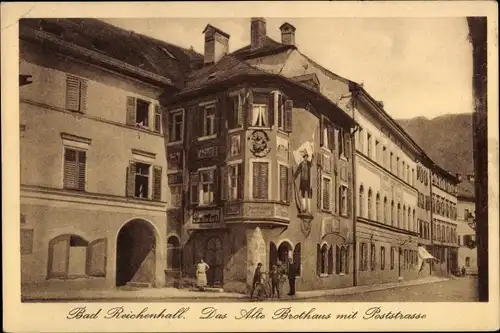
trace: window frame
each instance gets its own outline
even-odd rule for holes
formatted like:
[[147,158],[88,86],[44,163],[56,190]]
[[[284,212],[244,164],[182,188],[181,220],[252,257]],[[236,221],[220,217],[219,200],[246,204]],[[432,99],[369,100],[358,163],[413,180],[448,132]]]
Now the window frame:
[[[278,161],[277,164],[277,169],[278,193],[278,201],[285,204],[289,202],[289,199],[291,195],[292,194],[288,193],[289,188],[288,184],[290,176],[290,170],[288,164]],[[286,170],[285,185],[284,192],[285,190],[285,198],[281,198],[281,170],[282,166]],[[252,176],[253,178],[253,174],[252,172]]]
[[[333,212],[333,207],[332,203],[334,196],[332,195],[333,193],[333,178],[327,175],[323,174],[321,176],[321,210],[327,212]],[[330,198],[329,199],[328,206],[330,207],[326,208],[325,208],[324,187],[324,180],[328,180],[329,182],[329,190],[328,188]]]
[[[217,101],[208,101],[210,102],[200,103],[199,106],[203,108],[203,132],[199,138],[198,136],[198,141],[202,141],[216,138],[217,136],[217,130],[216,126],[218,122],[217,121]],[[207,133],[208,110],[212,110],[213,108],[213,113],[214,114],[210,115],[211,120],[211,124],[213,133]]]
[[[208,167],[200,168],[197,170],[198,176],[198,206],[202,207],[209,206],[213,206],[217,203],[215,202],[217,189],[216,178],[217,166],[210,166]],[[205,184],[211,184],[212,193],[211,202],[209,203],[205,203],[203,199],[203,185]],[[211,183],[205,182],[202,181],[202,173],[204,173],[205,172],[211,172],[212,174],[212,181]]]
[[[242,173],[243,165],[243,160],[234,160],[236,161],[231,161],[227,163],[227,202],[233,202],[241,200],[243,197],[243,183],[240,177],[244,177],[244,174]],[[235,198],[232,198],[232,191],[233,187],[231,187],[231,182],[232,178],[231,169],[236,167],[237,171],[236,186],[236,194]]]
[[[152,187],[154,186],[153,181],[153,169],[154,165],[151,163],[146,162],[141,160],[133,160],[133,161],[135,165],[134,184],[135,185],[134,190],[134,198],[139,199],[148,200],[152,200],[153,193],[153,189]],[[136,194],[137,180],[137,176],[140,175],[145,176],[141,174],[138,174],[137,167],[138,163],[139,164],[147,165],[148,173],[148,192],[146,197],[145,198],[137,196]]]
[[[175,144],[182,143],[184,138],[185,126],[184,127],[185,121],[185,110],[182,108],[178,109],[168,111],[168,122],[172,123],[172,124],[171,128],[170,125],[167,130],[168,130],[168,144]],[[180,130],[180,139],[178,140],[173,140],[174,135],[171,134],[176,134],[176,128],[174,120],[177,115],[181,115]]]
[[[338,197],[340,202],[339,205],[339,215],[346,217],[348,216],[348,202],[347,204],[348,196],[348,186],[344,185],[345,184],[340,184],[339,186],[339,190],[340,194]],[[343,199],[345,199],[345,204],[343,204]]]
[[[88,150],[87,147],[83,147],[75,145],[70,145],[64,142],[62,149],[62,161],[63,165],[62,172],[62,188],[65,189],[78,191],[83,192],[87,192],[88,170],[87,164],[88,158],[87,154]],[[65,183],[66,158],[66,157],[66,150],[71,150],[75,151],[76,158],[75,163],[77,164],[78,172],[76,176],[76,182],[77,186],[75,188],[71,187],[67,187]],[[85,179],[83,188],[79,188],[78,186],[80,174],[79,169],[79,156],[78,158],[80,152],[83,152],[85,155],[85,162],[84,179]]]
[[[181,184],[172,184],[170,186],[169,184],[170,197],[170,201],[173,209],[174,208],[181,208],[182,206],[183,189],[183,185]],[[175,194],[175,196],[179,196],[178,202],[179,204],[178,205],[174,204],[178,201],[174,201],[174,196],[173,189],[175,188],[179,188],[180,190],[180,192]]]
[[[268,201],[272,200],[273,195],[272,194],[272,181],[273,177],[272,172],[272,161],[269,159],[253,158],[249,159],[249,176],[250,174],[249,181],[249,185],[250,197],[252,200],[261,201]],[[254,196],[253,189],[254,163],[266,163],[268,166],[268,185],[267,198],[265,199],[259,198],[255,198]]]

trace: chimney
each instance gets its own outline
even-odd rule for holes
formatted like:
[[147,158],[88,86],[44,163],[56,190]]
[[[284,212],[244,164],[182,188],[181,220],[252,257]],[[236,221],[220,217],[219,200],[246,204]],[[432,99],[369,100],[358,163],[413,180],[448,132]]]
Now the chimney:
[[468,173],[467,178],[470,183],[474,183],[474,174],[472,173],[473,174],[469,174]]
[[383,109],[384,107],[384,102],[382,101],[377,101],[377,103],[379,106],[379,107]]
[[462,182],[463,180],[463,175],[460,173],[456,173],[456,177],[458,181],[458,182]]
[[216,63],[223,57],[228,53],[229,47],[229,41],[230,35],[215,27],[209,24],[205,28],[203,32],[205,34],[204,57],[204,64]]
[[266,36],[266,22],[265,18],[251,18],[251,48],[252,50],[260,48],[264,45],[264,43]]
[[287,22],[286,22],[281,25],[279,29],[281,30],[281,40],[282,44],[291,45],[295,45],[295,32],[296,28],[294,26]]

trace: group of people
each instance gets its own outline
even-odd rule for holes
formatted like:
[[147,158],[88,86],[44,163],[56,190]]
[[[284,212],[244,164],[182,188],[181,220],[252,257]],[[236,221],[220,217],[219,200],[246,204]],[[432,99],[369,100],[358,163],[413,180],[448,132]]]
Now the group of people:
[[[271,297],[276,297],[280,298],[281,296],[282,285],[286,276],[288,279],[289,287],[289,291],[288,296],[295,296],[295,280],[297,275],[298,269],[297,265],[293,261],[291,257],[286,267],[282,262],[278,260],[277,264],[273,264],[269,273],[269,278],[271,282]],[[262,263],[258,263],[257,267],[255,271],[253,281],[250,297],[252,298],[256,288],[259,283],[262,283],[263,279]]]

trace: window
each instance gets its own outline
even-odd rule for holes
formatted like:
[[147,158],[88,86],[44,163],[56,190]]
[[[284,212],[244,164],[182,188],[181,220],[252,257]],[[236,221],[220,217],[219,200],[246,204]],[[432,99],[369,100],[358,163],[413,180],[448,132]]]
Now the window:
[[181,248],[179,240],[176,236],[170,236],[167,241],[167,269],[170,270],[179,270],[181,266],[180,264],[181,262]]
[[21,251],[22,256],[23,255],[32,254],[33,252],[33,245],[34,231],[33,229],[21,228],[23,229],[20,229]]
[[[413,209],[413,213],[411,223],[409,222],[408,221],[409,225],[409,230],[414,231],[416,218],[416,213],[415,209]],[[409,218],[408,219],[409,221]]]
[[383,147],[382,156],[383,161],[383,165],[386,167],[388,166],[387,163],[388,165],[387,156],[387,149],[384,145]]
[[340,214],[346,216],[348,215],[347,198],[347,187],[344,186],[340,186],[339,189],[339,193],[340,205],[339,203],[340,210]]
[[406,164],[403,160],[402,165],[402,171],[401,169],[402,175],[401,177],[404,181],[406,178]]
[[209,105],[211,106],[206,106],[204,109],[204,116],[203,131],[202,135],[205,136],[211,136],[216,134],[217,128],[216,130],[217,125],[216,120],[216,110],[215,105]]
[[365,271],[367,270],[368,262],[368,251],[367,244],[365,243],[361,243],[361,250],[360,254],[361,258],[360,263],[360,269],[361,271]]
[[395,216],[395,208],[394,201],[391,201],[391,205],[390,216],[391,225],[394,225],[395,223],[394,214]]
[[146,101],[141,99],[137,99],[136,102],[136,117],[135,122],[137,126],[142,127],[148,128],[149,124],[149,115],[150,103]]
[[182,185],[178,184],[179,185],[170,185],[171,199],[171,203],[172,207],[181,207],[182,203]]
[[369,158],[373,158],[372,153],[372,138],[371,134],[367,133],[367,154]]
[[82,112],[82,113],[86,111],[87,83],[87,81],[83,79],[70,75],[66,75],[66,109],[71,111]]
[[399,202],[397,205],[397,218],[396,216],[397,222],[397,227],[399,228],[403,227],[401,225],[401,205]]
[[412,167],[411,176],[411,185],[414,185],[415,183],[414,173],[414,169]]
[[243,108],[241,98],[241,94],[239,94],[236,96],[231,97],[229,103],[228,108],[229,106],[228,115],[228,128],[231,129],[241,128],[243,124]]
[[183,111],[177,111],[169,114],[169,123],[168,121],[169,129],[169,142],[178,142],[182,141],[183,137],[183,122],[184,118]]
[[359,216],[362,217],[364,216],[364,189],[363,185],[361,185],[359,191]]
[[149,198],[149,191],[150,165],[142,163],[135,163],[135,192],[134,196],[140,198]]
[[381,247],[380,254],[380,260],[381,270],[384,270],[385,268],[385,247]]
[[358,131],[358,135],[359,149],[363,154],[364,152],[364,135],[363,128],[360,127]]
[[278,129],[283,130],[285,129],[285,106],[284,99],[283,95],[279,94],[278,95],[278,108],[277,113]]
[[379,147],[380,145],[378,140],[375,140],[375,158],[376,162],[380,163],[380,147]]
[[396,157],[396,174],[399,178],[400,176],[400,158],[398,157]]
[[406,167],[406,179],[409,184],[411,184],[410,173],[410,167],[408,164]]
[[367,210],[368,215],[368,219],[372,219],[373,218],[372,215],[373,208],[372,206],[373,202],[372,197],[372,192],[371,187],[368,191],[368,212]]
[[265,94],[254,94],[254,100],[252,106],[252,120],[251,125],[257,127],[270,127],[269,118],[269,107],[270,99],[272,99],[272,103],[274,103],[274,97],[273,99],[274,94],[269,95]]
[[322,209],[329,211],[331,211],[331,192],[332,192],[331,188],[331,184],[332,182],[330,178],[323,176],[322,179]]
[[252,175],[252,199],[260,199],[265,200],[269,199],[269,162],[253,162],[252,165],[253,174]]
[[241,173],[241,164],[233,164],[228,166],[228,184],[229,186],[228,201],[234,201],[242,198],[242,182],[243,176]]
[[336,273],[339,274],[348,274],[349,263],[348,262],[348,247],[344,246],[336,246]]
[[288,176],[289,178],[288,171],[288,167],[284,165],[280,164],[279,165],[279,174],[278,172],[279,178],[279,200],[282,202],[288,202],[289,198],[288,189]]
[[214,203],[215,183],[215,169],[211,169],[209,170],[203,170],[199,172],[199,178],[200,182],[199,187],[199,205],[210,205]]
[[376,198],[376,221],[380,221],[380,195],[381,194],[377,193]]
[[404,204],[403,209],[403,214],[402,212],[403,221],[403,229],[407,229],[408,225],[408,221],[406,213],[406,207]]
[[393,164],[393,154],[391,151],[390,153],[389,168],[392,173],[394,167]]
[[370,254],[371,258],[371,270],[375,270],[376,264],[376,249],[375,244],[371,244]]
[[64,181],[63,179],[64,188],[85,191],[86,177],[86,152],[69,148],[65,148],[64,151]]
[[326,275],[328,271],[328,248],[327,244],[323,244],[321,247],[320,256],[320,274],[324,274]]
[[465,265],[466,267],[470,267],[470,257],[466,257],[465,260]]
[[395,265],[395,256],[396,248],[392,247],[391,246],[390,257],[390,269],[393,270]]
[[384,223],[388,223],[388,202],[387,197],[384,197]]
[[342,128],[338,129],[340,130],[336,130],[338,139],[337,141],[339,146],[339,157],[344,156],[344,158],[346,153],[345,150],[345,144],[346,146],[344,135],[344,129]]

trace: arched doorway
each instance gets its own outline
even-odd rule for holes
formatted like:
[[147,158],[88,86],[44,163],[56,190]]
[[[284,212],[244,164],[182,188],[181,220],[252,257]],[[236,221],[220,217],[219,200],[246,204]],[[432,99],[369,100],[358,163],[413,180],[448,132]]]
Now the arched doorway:
[[291,257],[293,257],[292,253],[293,250],[292,245],[285,241],[284,241],[279,245],[278,250],[278,259],[287,266],[288,266],[290,256]]
[[205,259],[206,263],[211,267],[207,272],[207,281],[208,285],[213,286],[217,285],[220,286],[223,284],[223,262],[224,255],[223,251],[222,242],[220,238],[215,236],[208,239],[205,248]]
[[149,223],[143,220],[137,219],[129,222],[122,227],[117,236],[116,269],[116,286],[122,286],[131,283],[154,285],[155,280],[156,264],[155,252],[156,246],[156,238],[154,229]]

